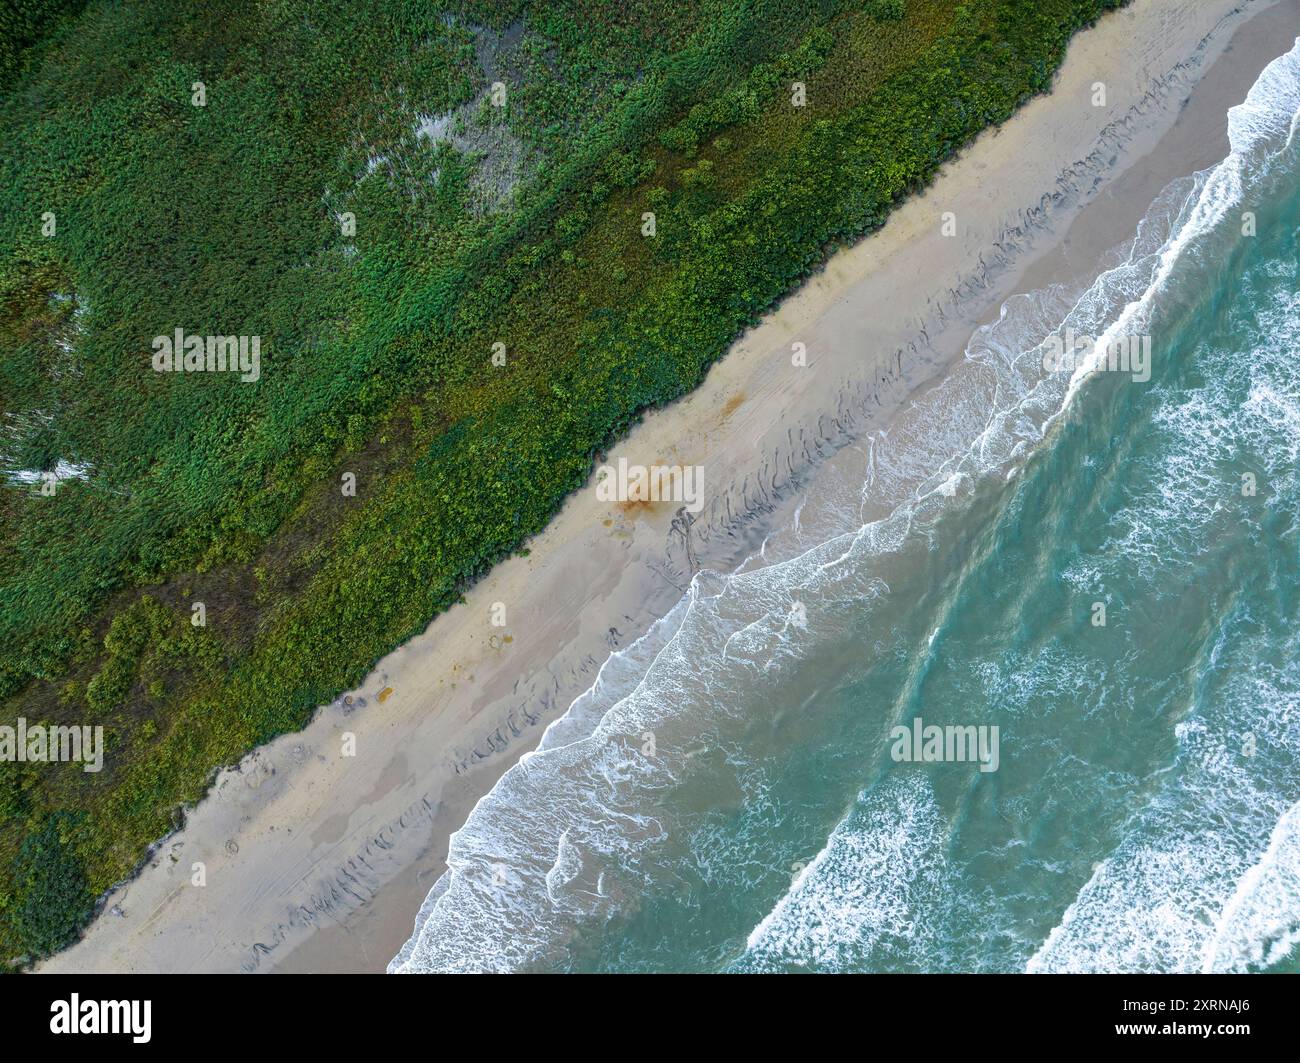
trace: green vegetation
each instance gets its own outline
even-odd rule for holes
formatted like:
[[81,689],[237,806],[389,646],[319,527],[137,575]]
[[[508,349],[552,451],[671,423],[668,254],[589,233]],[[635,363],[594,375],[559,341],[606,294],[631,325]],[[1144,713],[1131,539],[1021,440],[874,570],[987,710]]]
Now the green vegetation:
[[10,83],[22,69],[30,49],[45,38],[53,35],[56,30],[84,7],[85,0],[6,0],[0,8],[0,88]]
[[[127,874],[206,787],[215,768],[307,719],[540,529],[590,472],[594,456],[647,409],[691,390],[734,338],[841,245],[869,231],[977,132],[1048,86],[1071,33],[1119,0],[872,0],[868,2],[466,0],[445,9],[411,2],[160,0],[146,5],[89,4],[9,23],[0,64],[0,469],[0,722],[103,724],[109,745],[104,769],[0,763],[0,956],[48,953],[75,933],[93,897]],[[174,331],[262,337],[262,378],[152,372],[151,339]],[[16,473],[80,467],[46,497]],[[642,212],[657,213],[656,236],[641,237]],[[806,85],[807,106],[791,106],[792,82]],[[508,364],[492,366],[493,343],[505,343]],[[343,473],[356,475],[355,498],[339,491]],[[195,602],[206,607],[206,627],[189,623]],[[506,85],[505,106],[492,106],[492,83]]]
[[83,866],[65,835],[75,826],[75,818],[66,814],[58,814],[47,818],[39,830],[23,839],[12,867],[13,899],[9,916],[16,938],[35,954],[49,954],[73,942],[87,917],[93,897],[89,890]]

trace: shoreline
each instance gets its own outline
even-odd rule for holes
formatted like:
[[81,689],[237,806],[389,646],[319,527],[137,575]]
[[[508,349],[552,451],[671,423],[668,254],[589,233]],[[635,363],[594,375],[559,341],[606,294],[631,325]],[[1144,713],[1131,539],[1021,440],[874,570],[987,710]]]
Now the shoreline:
[[[224,772],[181,830],[158,845],[137,877],[113,891],[83,941],[40,966],[44,971],[380,971],[396,955],[442,866],[448,839],[472,806],[591,682],[611,649],[625,648],[674,605],[698,567],[730,570],[750,556],[829,454],[878,427],[961,358],[969,333],[1015,292],[1085,273],[1132,228],[1163,183],[1226,155],[1225,116],[1270,59],[1291,47],[1298,1],[1137,0],[1074,38],[1051,95],[1034,99],[947,164],[930,187],[892,212],[883,229],[831,257],[820,272],[740,340],[694,393],[646,417],[606,460],[705,466],[711,491],[726,483],[693,524],[680,519],[673,503],[638,505],[600,503],[591,484],[573,496],[524,556],[500,564],[422,634],[384,659],[361,688],[321,710],[305,730],[277,739]],[[1091,84],[1106,77],[1109,106],[1091,107]],[[939,217],[948,210],[958,217],[957,236],[942,237]],[[808,366],[790,366],[792,343],[807,344]],[[207,886],[190,887],[191,865],[206,867]],[[339,756],[344,733],[355,734],[356,757]],[[490,624],[494,603],[505,604],[505,626]]]

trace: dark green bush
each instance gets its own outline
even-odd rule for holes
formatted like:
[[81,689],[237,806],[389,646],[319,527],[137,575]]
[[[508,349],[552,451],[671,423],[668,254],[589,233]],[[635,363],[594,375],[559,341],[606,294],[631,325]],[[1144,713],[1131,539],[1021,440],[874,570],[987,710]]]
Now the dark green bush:
[[12,888],[7,914],[16,946],[34,958],[49,955],[74,941],[85,922],[94,899],[89,889],[82,861],[67,838],[77,823],[77,817],[66,813],[57,813],[48,817],[40,829],[23,840],[10,871]]

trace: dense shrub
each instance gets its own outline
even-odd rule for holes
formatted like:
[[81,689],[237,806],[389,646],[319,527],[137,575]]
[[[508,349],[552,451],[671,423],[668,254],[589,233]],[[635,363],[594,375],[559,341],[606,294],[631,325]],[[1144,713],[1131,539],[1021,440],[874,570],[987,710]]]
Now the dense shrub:
[[12,885],[6,913],[16,947],[31,955],[40,956],[56,951],[75,939],[86,920],[93,897],[89,890],[82,862],[65,836],[75,823],[75,817],[61,813],[48,817],[41,828],[24,839],[12,864],[10,875]]

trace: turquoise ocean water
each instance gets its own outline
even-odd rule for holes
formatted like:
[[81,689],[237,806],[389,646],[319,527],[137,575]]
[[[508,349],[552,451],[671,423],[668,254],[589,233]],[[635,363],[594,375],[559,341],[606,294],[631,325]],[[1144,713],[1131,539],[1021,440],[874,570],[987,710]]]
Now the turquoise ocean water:
[[[738,574],[697,576],[688,596],[640,642],[610,659],[597,682],[477,807],[453,840],[450,860],[391,970],[820,971],[1296,970],[1300,965],[1300,142],[1300,45],[1267,68],[1228,122],[1232,152],[1220,165],[1171,184],[1090,288],[1039,290],[1008,301],[999,321],[976,332],[957,371],[861,448],[853,471],[816,484],[805,511]],[[1064,331],[1107,339],[1150,336],[1150,380],[1087,363],[1048,370],[1043,354]],[[996,771],[968,759],[899,759],[896,726],[997,728]]]

